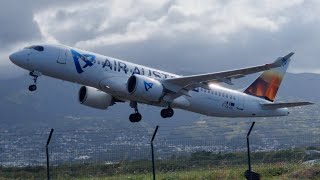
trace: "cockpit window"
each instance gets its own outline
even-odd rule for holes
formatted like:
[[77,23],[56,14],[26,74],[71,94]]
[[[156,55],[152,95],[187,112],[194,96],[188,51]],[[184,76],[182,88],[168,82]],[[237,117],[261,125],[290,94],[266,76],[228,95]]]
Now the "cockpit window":
[[42,46],[36,46],[32,49],[34,49],[38,51],[43,51],[44,49],[44,47]]
[[26,49],[33,49],[39,51],[44,51],[44,47],[43,46],[39,46],[35,45],[36,46],[30,46],[23,48]]

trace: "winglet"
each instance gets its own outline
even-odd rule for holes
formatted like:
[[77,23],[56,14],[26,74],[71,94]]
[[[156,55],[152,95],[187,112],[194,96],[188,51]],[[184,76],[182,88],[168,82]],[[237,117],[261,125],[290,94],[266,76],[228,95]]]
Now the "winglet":
[[293,53],[295,52],[292,52],[287,55],[282,58],[286,60],[288,59],[295,54]]
[[292,55],[293,57],[294,53],[295,52],[292,52],[283,57],[279,57],[276,61],[272,63],[273,67],[280,67],[284,65],[285,63],[286,65],[287,60],[289,60]]

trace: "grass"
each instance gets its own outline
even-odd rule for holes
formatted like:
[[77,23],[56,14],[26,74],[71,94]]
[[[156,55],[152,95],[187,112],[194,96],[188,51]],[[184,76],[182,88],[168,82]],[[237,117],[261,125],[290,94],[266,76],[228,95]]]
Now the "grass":
[[[170,180],[177,179],[188,180],[199,179],[203,180],[228,179],[244,179],[244,173],[247,168],[246,163],[246,152],[225,153],[197,152],[187,157],[175,157],[165,160],[156,160],[157,179],[164,180]],[[252,153],[252,158],[253,170],[261,175],[263,179],[271,180],[276,179],[309,179],[320,180],[320,165],[304,165],[302,162],[313,159],[320,159],[320,155],[308,155],[305,153],[306,149],[293,149],[268,152],[260,152]],[[116,180],[120,179],[139,180],[152,179],[151,160],[138,160],[136,161],[126,161],[116,164],[110,164],[106,165],[102,164],[61,164],[58,166],[51,166],[52,179],[69,179],[71,180],[76,179],[85,180],[89,179],[94,180]],[[46,168],[41,167],[0,167],[0,180],[23,179],[46,179]]]
[[[264,180],[298,180],[309,179],[320,180],[320,166],[312,166],[293,164],[280,163],[276,164],[262,164],[255,167],[254,171],[259,172]],[[156,178],[160,180],[174,180],[178,179],[183,180],[192,180],[196,179],[207,180],[217,180],[244,179],[244,171],[248,168],[243,166],[239,166],[237,167],[222,167],[218,168],[193,170],[189,171],[167,172],[161,172],[157,174]],[[80,178],[84,180],[86,179],[97,180],[116,180],[120,179],[137,180],[147,180],[152,179],[152,174],[144,174],[134,175],[130,175],[114,176],[110,177],[88,178]]]
[[[259,173],[266,180],[276,180],[280,179],[285,180],[295,180],[293,179],[301,180],[305,179],[320,180],[320,166],[316,165],[312,166],[308,165],[285,163],[274,163],[270,164],[263,164],[255,165],[253,168],[254,171]],[[244,179],[244,171],[248,168],[242,164],[241,166],[233,166],[209,167],[205,168],[186,171],[162,172],[157,172],[156,177],[161,180],[177,180],[175,179],[188,180],[200,179],[203,180],[219,180],[240,179]],[[135,180],[147,180],[152,179],[152,172],[142,173],[138,173],[126,174],[119,174],[110,176],[106,175],[87,173],[80,176],[75,176],[69,173],[67,174],[60,173],[56,176],[52,176],[53,179],[61,179],[66,180],[70,179],[89,180],[116,180],[120,179]],[[33,172],[24,170],[19,171],[19,173],[15,172],[11,177],[8,173],[6,178],[2,172],[0,175],[0,180],[19,179],[45,179],[45,170],[43,169],[37,173],[41,172],[42,176]]]

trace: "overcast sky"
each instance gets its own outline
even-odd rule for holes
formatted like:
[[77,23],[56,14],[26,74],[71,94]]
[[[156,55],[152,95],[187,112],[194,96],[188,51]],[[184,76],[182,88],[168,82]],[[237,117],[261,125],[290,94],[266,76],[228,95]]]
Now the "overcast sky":
[[176,73],[187,72],[211,72],[237,68],[267,63],[292,51],[296,52],[289,70],[291,72],[309,72],[320,73],[319,49],[320,35],[320,1],[316,0],[258,0],[203,0],[199,1],[179,0],[175,1],[167,0],[132,0],[74,1],[57,0],[53,1],[18,0],[0,1],[0,77],[14,77],[25,73],[10,62],[7,55],[27,45],[46,42],[64,44],[110,56]]

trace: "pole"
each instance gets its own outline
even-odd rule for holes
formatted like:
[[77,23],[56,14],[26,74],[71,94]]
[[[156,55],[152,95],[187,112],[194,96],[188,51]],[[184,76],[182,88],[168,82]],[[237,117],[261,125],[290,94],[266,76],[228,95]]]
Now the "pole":
[[151,140],[151,146],[152,160],[153,174],[153,180],[157,179],[156,178],[155,169],[154,154],[154,149],[153,142],[159,127],[158,125],[157,125],[155,130],[153,134],[153,136]]
[[247,146],[248,160],[248,166],[250,175],[250,179],[252,180],[252,174],[251,163],[250,152],[249,137],[252,130],[255,124],[255,122],[252,122],[252,124],[247,134]]
[[50,176],[49,161],[49,157],[48,146],[50,142],[54,129],[52,128],[50,132],[49,136],[47,140],[46,147],[46,152],[47,166],[47,180],[50,180]]

